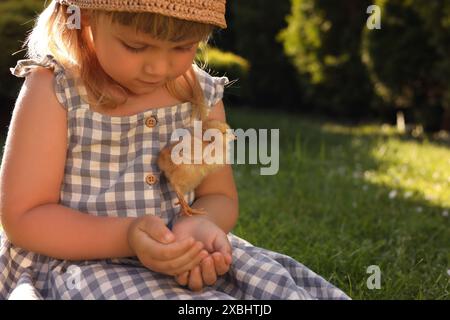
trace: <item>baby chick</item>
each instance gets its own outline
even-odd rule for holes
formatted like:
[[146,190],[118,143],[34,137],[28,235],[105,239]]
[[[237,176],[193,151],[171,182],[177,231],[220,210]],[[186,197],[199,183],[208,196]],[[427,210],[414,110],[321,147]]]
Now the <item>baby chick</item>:
[[[181,208],[181,214],[189,216],[197,214],[206,214],[205,208],[195,209],[190,207],[184,198],[184,194],[194,189],[211,173],[223,167],[226,163],[226,157],[230,142],[237,139],[231,131],[227,132],[230,128],[227,123],[217,120],[207,120],[202,122],[202,137],[206,130],[211,129],[217,129],[222,135],[219,141],[222,147],[223,162],[208,164],[202,156],[201,163],[195,163],[194,157],[188,158],[192,160],[188,163],[175,164],[171,157],[172,149],[181,142],[169,144],[162,149],[158,157],[157,164],[165,176],[176,193],[179,201],[175,204],[180,204]],[[202,155],[206,147],[214,141],[202,141],[199,143],[202,147],[201,153]],[[197,138],[191,133],[190,138],[192,154],[194,154],[194,142]],[[190,156],[187,151],[186,154],[181,154],[182,157]],[[213,158],[217,151],[213,150]]]

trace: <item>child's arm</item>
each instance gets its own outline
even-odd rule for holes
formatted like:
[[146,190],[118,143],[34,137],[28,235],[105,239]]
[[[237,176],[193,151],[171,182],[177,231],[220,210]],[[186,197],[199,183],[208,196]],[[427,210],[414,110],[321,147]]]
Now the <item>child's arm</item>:
[[5,224],[5,230],[11,242],[18,246],[31,251],[59,259],[74,260],[97,259],[127,257],[134,256],[132,249],[128,246],[127,237],[128,228],[135,218],[98,217],[86,214],[58,204],[47,204],[38,206],[23,213],[11,213],[17,215],[12,222]]
[[58,102],[53,87],[54,74],[46,69],[40,68],[35,70],[27,77],[18,97],[10,125],[0,173],[0,211],[3,227],[10,240],[19,247],[57,258],[78,260],[82,259],[132,256],[132,251],[128,245],[126,235],[133,218],[112,218],[96,217],[59,205],[60,189],[63,179],[67,146],[67,123],[66,112]]
[[[214,174],[221,183],[215,183],[211,188],[206,184],[202,183],[204,190],[208,190],[208,193],[202,194],[197,194],[197,198],[191,207],[194,208],[203,208],[207,211],[207,215],[200,215],[194,217],[198,218],[206,218],[212,221],[226,233],[230,232],[234,227],[237,221],[239,213],[238,202],[237,198],[232,198],[223,192],[220,188],[222,183],[225,184],[227,180],[232,175],[227,168],[224,168]],[[211,178],[211,174],[208,178]]]
[[[204,284],[209,285],[213,285],[216,281],[218,276],[225,274],[229,269],[232,261],[232,257],[231,253],[232,249],[226,236],[234,227],[237,221],[239,214],[239,205],[237,189],[234,180],[232,169],[231,165],[226,165],[225,167],[208,175],[195,190],[196,199],[191,207],[194,208],[205,208],[207,215],[197,215],[192,217],[184,216],[180,217],[174,224],[174,233],[178,235],[184,233],[190,234],[205,241],[206,247],[212,255],[202,260],[202,262],[189,272],[180,274],[175,278],[178,283],[183,286],[187,285],[194,291],[201,289]],[[226,122],[226,118],[223,103],[220,101],[212,110],[209,115],[209,119],[215,119]]]
[[[239,205],[238,194],[233,175],[232,167],[228,164],[221,169],[208,175],[195,190],[196,199],[191,208],[204,208],[208,213],[206,217],[211,220],[226,233],[230,232],[234,227],[237,221],[239,214]],[[226,116],[223,102],[219,101],[210,111],[208,119],[214,119],[226,122]]]

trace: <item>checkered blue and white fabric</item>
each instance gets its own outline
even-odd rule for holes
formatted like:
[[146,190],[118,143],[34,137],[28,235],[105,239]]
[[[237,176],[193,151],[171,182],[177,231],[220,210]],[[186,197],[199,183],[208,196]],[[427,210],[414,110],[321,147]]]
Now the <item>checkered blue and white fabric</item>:
[[[170,135],[175,129],[190,126],[192,105],[188,103],[148,110],[135,115],[121,117],[109,116],[92,111],[82,98],[86,93],[84,86],[74,79],[52,56],[48,55],[42,59],[19,60],[11,72],[18,77],[25,77],[34,68],[40,66],[52,69],[55,75],[54,87],[58,100],[67,111],[68,131],[67,155],[64,178],[60,194],[60,204],[93,215],[122,217],[127,216],[136,217],[152,213],[162,218],[169,226],[179,209],[175,193],[157,167],[156,158],[160,149],[170,142]],[[227,235],[233,248],[233,263],[229,272],[218,280],[215,285],[206,288],[201,292],[192,292],[187,288],[179,286],[172,277],[150,271],[143,266],[137,258],[74,261],[60,260],[31,252],[13,245],[2,232],[0,251],[0,299],[349,299],[346,294],[300,263],[285,255],[254,246],[233,234]],[[213,77],[199,68],[195,67],[208,106],[212,107],[223,97],[224,87],[229,80],[225,77]],[[146,176],[150,173],[155,175],[157,183],[150,185],[146,183]],[[155,117],[157,121],[154,127],[145,126],[147,117]],[[192,203],[194,199],[194,192],[185,195],[187,202]]]

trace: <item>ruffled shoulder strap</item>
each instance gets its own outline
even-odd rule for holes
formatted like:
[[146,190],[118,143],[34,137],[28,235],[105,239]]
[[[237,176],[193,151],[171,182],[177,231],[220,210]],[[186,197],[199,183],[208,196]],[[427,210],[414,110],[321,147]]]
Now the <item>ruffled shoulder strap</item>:
[[55,93],[58,100],[65,109],[69,109],[73,107],[73,101],[71,101],[70,96],[74,91],[73,90],[75,83],[74,81],[70,81],[68,74],[62,64],[61,64],[51,55],[49,54],[41,59],[30,59],[18,60],[16,65],[14,68],[10,68],[11,73],[15,76],[20,78],[24,78],[30,74],[35,67],[43,67],[48,69],[53,70],[55,76],[54,83]]
[[193,67],[204,93],[206,105],[211,108],[215,105],[222,99],[224,95],[225,85],[229,83],[229,79],[226,77],[216,77],[212,76],[204,70],[194,64]]

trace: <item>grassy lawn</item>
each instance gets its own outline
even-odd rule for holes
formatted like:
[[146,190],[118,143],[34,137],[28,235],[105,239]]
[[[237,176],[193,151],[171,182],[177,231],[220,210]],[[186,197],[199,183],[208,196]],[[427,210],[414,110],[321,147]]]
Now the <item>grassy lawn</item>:
[[[280,128],[280,169],[278,174],[273,176],[260,176],[259,165],[234,165],[236,181],[239,189],[241,216],[234,233],[256,245],[290,255],[342,289],[354,299],[449,299],[448,246],[450,242],[449,214],[450,208],[450,148],[427,141],[420,142],[408,140],[396,135],[392,127],[371,125],[359,126],[347,126],[334,123],[273,112],[229,109],[228,120],[233,128]],[[368,290],[366,283],[369,276],[366,272],[369,265],[378,265],[381,270],[381,290]]]
[[[278,174],[273,176],[259,176],[259,165],[234,165],[236,183],[239,189],[241,216],[234,233],[256,245],[290,255],[342,289],[354,299],[449,299],[449,257],[450,231],[448,214],[450,210],[450,146],[440,146],[430,141],[409,141],[395,134],[395,130],[391,127],[374,125],[350,126],[273,112],[265,112],[229,109],[228,120],[233,128],[280,128],[280,169]],[[369,265],[378,265],[381,270],[381,290],[368,290],[366,282],[369,276],[366,272]]]

